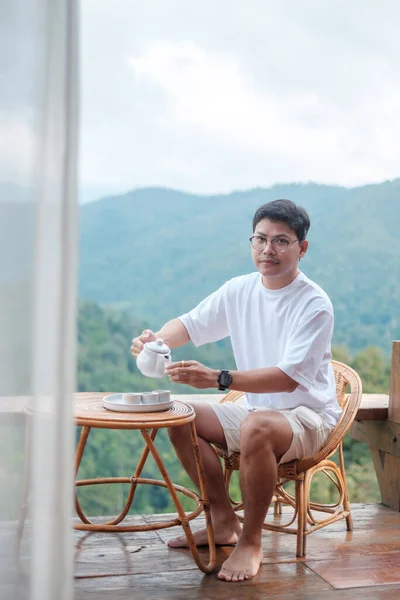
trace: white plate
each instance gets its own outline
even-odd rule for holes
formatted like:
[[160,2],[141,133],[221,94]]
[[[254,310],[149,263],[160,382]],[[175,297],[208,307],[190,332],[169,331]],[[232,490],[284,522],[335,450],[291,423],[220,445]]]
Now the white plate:
[[120,412],[129,412],[142,413],[159,412],[164,411],[171,407],[173,403],[172,398],[168,401],[160,402],[149,404],[126,404],[122,402],[122,393],[116,393],[107,396],[103,398],[103,403],[104,407],[111,411]]

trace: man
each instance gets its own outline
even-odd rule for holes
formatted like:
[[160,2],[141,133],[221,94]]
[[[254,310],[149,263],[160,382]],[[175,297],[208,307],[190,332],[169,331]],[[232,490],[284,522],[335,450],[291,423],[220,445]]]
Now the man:
[[[276,200],[259,207],[254,216],[250,250],[257,272],[231,279],[190,312],[168,322],[156,333],[147,330],[132,341],[132,353],[137,357],[145,342],[161,337],[171,348],[181,346],[190,340],[197,346],[230,336],[238,371],[229,372],[212,369],[192,360],[172,363],[166,369],[171,381],[199,388],[231,389],[246,392],[247,405],[193,402],[196,414],[196,427],[203,459],[216,543],[237,545],[223,565],[217,577],[229,581],[240,581],[251,578],[258,572],[262,559],[261,533],[263,523],[275,488],[279,463],[314,455],[324,444],[338,420],[341,410],[336,400],[334,376],[331,364],[331,341],[333,330],[333,310],[330,300],[323,290],[299,271],[298,265],[308,249],[307,233],[311,222],[306,211],[289,200]],[[220,462],[211,444],[215,444],[230,453],[240,450],[241,456],[239,477],[244,507],[244,522],[242,528],[226,494]],[[198,482],[187,427],[170,430],[170,438],[184,467],[197,486]],[[187,546],[185,535],[169,541],[170,548]],[[205,530],[195,533],[197,545],[208,543]]]

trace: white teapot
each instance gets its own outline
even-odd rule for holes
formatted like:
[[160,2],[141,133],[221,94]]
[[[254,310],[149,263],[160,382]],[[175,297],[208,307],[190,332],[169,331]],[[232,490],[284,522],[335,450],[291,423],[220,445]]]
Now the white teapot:
[[170,349],[161,338],[145,343],[143,349],[137,357],[137,365],[142,374],[148,377],[155,378],[162,378],[165,374],[165,368],[171,361]]

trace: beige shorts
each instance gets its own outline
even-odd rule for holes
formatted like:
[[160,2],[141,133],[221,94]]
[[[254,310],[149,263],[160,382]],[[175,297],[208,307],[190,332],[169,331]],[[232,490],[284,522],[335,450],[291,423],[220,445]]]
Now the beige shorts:
[[[324,446],[333,430],[333,426],[328,424],[322,416],[305,406],[300,406],[290,410],[279,410],[268,408],[252,409],[257,410],[278,412],[286,417],[293,431],[293,438],[290,447],[282,457],[279,463],[285,463],[293,460],[312,457]],[[232,402],[224,403],[210,403],[224,431],[227,445],[227,455],[240,451],[240,426],[242,421],[252,410]]]

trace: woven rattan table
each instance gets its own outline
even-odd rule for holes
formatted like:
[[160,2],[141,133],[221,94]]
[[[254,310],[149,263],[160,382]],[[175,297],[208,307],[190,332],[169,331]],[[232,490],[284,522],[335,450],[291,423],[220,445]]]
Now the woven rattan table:
[[[216,551],[205,484],[204,474],[195,426],[194,425],[195,413],[192,407],[180,401],[175,401],[167,411],[147,413],[113,412],[103,407],[103,393],[77,393],[74,399],[74,417],[77,424],[82,427],[75,458],[75,472],[77,476],[89,434],[92,428],[134,430],[139,430],[146,444],[132,476],[128,477],[114,477],[76,480],[76,487],[100,484],[126,483],[131,485],[126,503],[119,515],[107,523],[98,524],[91,522],[82,509],[77,496],[75,494],[76,511],[82,522],[75,525],[75,529],[91,531],[104,531],[129,532],[161,529],[181,525],[185,534],[193,557],[198,567],[205,573],[211,572],[215,566]],[[154,442],[159,429],[183,426],[189,425],[200,485],[200,494],[172,482]],[[126,525],[122,523],[129,511],[137,488],[141,484],[159,485],[168,489],[177,511],[176,518],[166,522],[158,522],[142,525]],[[209,562],[205,563],[200,556],[195,544],[189,522],[203,512],[205,516],[209,546]],[[163,480],[156,480],[140,477],[149,454],[153,456]],[[185,513],[177,492],[192,498],[196,503],[196,509],[189,513]]]

